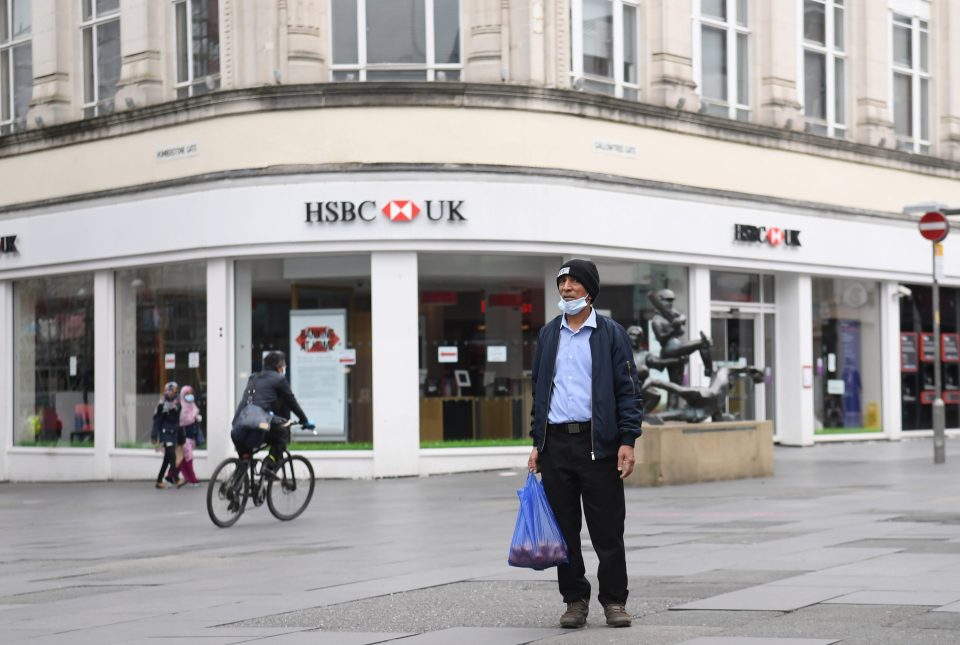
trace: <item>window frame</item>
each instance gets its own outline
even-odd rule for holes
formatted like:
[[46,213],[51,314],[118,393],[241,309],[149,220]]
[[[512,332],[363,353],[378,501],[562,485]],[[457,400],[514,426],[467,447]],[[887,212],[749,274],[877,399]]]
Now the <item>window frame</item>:
[[[613,91],[610,95],[621,99],[639,101],[642,95],[641,81],[642,75],[641,36],[643,32],[642,27],[641,8],[639,0],[606,0],[612,3],[612,16],[613,52],[612,61],[613,78],[587,75],[583,70],[584,47],[583,42],[583,0],[570,0],[570,27],[571,47],[570,84],[574,89],[585,89],[586,83],[592,83],[610,86]],[[633,8],[636,16],[635,33],[636,39],[634,52],[637,68],[637,82],[629,83],[624,81],[625,44],[624,39],[624,6]],[[633,91],[633,96],[628,95]]]
[[[29,31],[17,37],[13,37],[13,20],[12,22],[14,0],[0,0],[6,8],[6,14],[8,18],[7,33],[0,35],[0,54],[7,52],[7,78],[8,86],[6,90],[8,94],[6,108],[9,112],[9,118],[3,120],[2,111],[4,106],[0,106],[0,137],[26,128],[26,115],[16,116],[15,72],[13,51],[19,47],[28,44],[30,49],[31,57],[31,78],[33,74],[32,56],[33,18],[31,5],[31,18]],[[4,88],[0,88],[0,97],[2,97]]]
[[[221,85],[221,74],[208,74],[201,79],[196,77],[194,71],[194,26],[192,18],[192,11],[194,3],[199,2],[204,3],[210,0],[172,0],[171,4],[173,11],[174,65],[174,95],[177,99],[195,96],[195,88],[203,82],[206,91],[199,93],[202,95],[219,89]],[[187,80],[180,80],[179,76],[180,44],[179,31],[180,27],[177,16],[178,5],[185,5],[185,16],[187,67]],[[218,29],[218,49],[220,41],[220,34]],[[217,5],[217,11],[219,12],[220,4],[218,0]],[[219,63],[219,48],[218,50],[218,65]],[[218,26],[220,21],[218,16]]]
[[[456,79],[450,79],[454,82],[461,81],[464,68],[464,49],[463,44],[464,24],[463,0],[458,0],[458,63],[436,63],[435,17],[434,0],[424,0],[425,42],[425,63],[380,63],[368,64],[367,56],[366,0],[356,0],[357,14],[356,18],[357,30],[356,39],[357,53],[357,63],[338,64],[334,62],[334,34],[337,28],[335,23],[332,2],[328,13],[329,39],[330,81],[335,82],[349,82],[354,81],[367,82],[367,72],[425,72],[427,82],[437,81],[437,73],[456,72]],[[355,73],[357,78],[338,78],[338,75],[345,75]],[[446,78],[440,78],[441,83],[449,80]]]
[[[83,118],[89,118],[109,114],[115,111],[115,107],[106,111],[107,105],[99,95],[99,48],[97,44],[97,33],[102,26],[115,20],[119,25],[121,17],[121,7],[119,3],[116,9],[102,14],[98,13],[97,0],[80,0],[81,9],[79,27],[81,35],[80,40],[81,53],[80,58],[82,72],[81,77],[81,92],[83,96],[81,107]],[[86,69],[87,62],[83,50],[83,41],[84,33],[88,28],[91,32],[91,48],[92,52],[91,69]],[[92,77],[92,88],[93,98],[89,101],[86,95],[86,84],[88,70]],[[90,17],[86,20],[83,16],[83,5],[85,1],[90,1]]]
[[[932,108],[934,104],[932,75],[930,69],[933,58],[930,54],[933,34],[930,24],[929,9],[927,2],[915,6],[913,11],[903,13],[901,6],[891,6],[889,10],[888,27],[890,72],[889,107],[890,120],[894,125],[894,136],[897,149],[920,154],[930,154],[933,128]],[[896,95],[895,80],[897,75],[906,76],[910,79],[911,86],[910,103],[911,116],[910,125],[910,135],[905,137],[896,132]],[[898,22],[898,17],[910,21],[911,49],[911,65],[908,67],[896,61],[894,47],[894,37],[895,29],[906,26],[905,22]],[[926,81],[927,92],[926,105],[923,104],[921,88]],[[922,136],[924,116],[926,117],[928,131],[926,140]],[[921,50],[921,35],[925,35],[926,53]],[[927,62],[927,69],[923,70],[921,61],[925,58]]]
[[[693,54],[694,76],[701,103],[701,112],[716,114],[710,111],[709,106],[716,108],[726,108],[726,117],[735,120],[750,121],[752,116],[752,103],[754,94],[752,69],[753,57],[752,28],[752,3],[748,0],[725,0],[726,18],[722,19],[702,13],[702,0],[693,0]],[[725,32],[726,39],[726,54],[727,58],[726,81],[727,100],[725,105],[721,100],[704,96],[703,92],[702,63],[702,36],[704,26]],[[746,36],[747,45],[746,78],[747,104],[740,103],[738,91],[740,62],[737,50],[739,36]],[[745,6],[747,13],[745,26],[738,23],[738,11],[741,5]]]
[[[850,74],[847,27],[850,23],[849,16],[849,0],[808,0],[824,6],[824,45],[805,39],[805,5],[807,0],[798,0],[798,33],[799,51],[798,58],[799,100],[806,122],[806,131],[811,132],[818,126],[826,130],[815,134],[844,139],[849,131],[849,82]],[[825,98],[826,118],[822,120],[806,113],[806,65],[805,58],[808,51],[824,56],[826,94]],[[837,9],[843,13],[842,37],[843,49],[837,47],[835,18]],[[838,121],[836,112],[838,92],[842,91],[845,121]],[[842,63],[844,68],[844,82],[838,86],[836,75],[836,66],[838,61]]]

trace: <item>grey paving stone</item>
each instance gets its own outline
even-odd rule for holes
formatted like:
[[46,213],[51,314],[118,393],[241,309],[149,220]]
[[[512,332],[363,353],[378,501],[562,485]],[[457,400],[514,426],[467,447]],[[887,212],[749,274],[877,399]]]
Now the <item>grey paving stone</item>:
[[823,601],[826,603],[853,604],[898,605],[937,606],[945,605],[960,599],[960,591],[954,592],[893,591],[866,590],[860,591]]
[[557,636],[567,631],[558,628],[554,629],[493,628],[462,627],[419,634],[405,638],[401,642],[405,645],[450,645],[455,643],[459,645],[519,645],[536,641],[552,636]]
[[681,645],[831,645],[840,641],[836,639],[825,640],[817,639],[793,638],[736,637],[713,636],[711,637],[701,637],[678,644]]
[[856,590],[837,587],[791,587],[783,585],[764,585],[720,595],[671,608],[677,610],[696,609],[709,610],[789,611],[824,601],[831,598],[851,593]]
[[892,537],[876,539],[864,539],[838,545],[838,548],[864,548],[897,549],[907,553],[929,553],[952,554],[960,553],[960,542],[951,542],[944,538],[917,538]]

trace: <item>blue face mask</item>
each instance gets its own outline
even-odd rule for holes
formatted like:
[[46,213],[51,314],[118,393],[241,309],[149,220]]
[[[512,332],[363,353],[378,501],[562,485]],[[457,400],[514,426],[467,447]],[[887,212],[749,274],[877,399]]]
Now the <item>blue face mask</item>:
[[195,401],[195,396],[191,394],[184,396],[184,400],[191,403]]
[[579,299],[568,301],[561,299],[558,303],[558,308],[564,313],[570,315],[575,315],[579,313],[588,306],[587,299],[588,295]]

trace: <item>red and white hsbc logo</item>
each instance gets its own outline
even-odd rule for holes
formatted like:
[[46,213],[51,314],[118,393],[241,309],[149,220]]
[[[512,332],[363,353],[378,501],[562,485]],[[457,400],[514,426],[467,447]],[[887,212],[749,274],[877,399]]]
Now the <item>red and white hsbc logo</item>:
[[774,227],[760,227],[748,225],[735,224],[735,241],[748,242],[765,242],[773,246],[801,246],[799,236],[801,231]]
[[463,214],[464,200],[428,200],[418,201],[403,199],[396,199],[382,203],[372,200],[358,202],[346,201],[305,202],[306,224],[324,224],[360,222],[372,223],[378,220],[378,216],[394,223],[412,222],[418,218],[436,222],[442,221],[455,222],[467,221]]

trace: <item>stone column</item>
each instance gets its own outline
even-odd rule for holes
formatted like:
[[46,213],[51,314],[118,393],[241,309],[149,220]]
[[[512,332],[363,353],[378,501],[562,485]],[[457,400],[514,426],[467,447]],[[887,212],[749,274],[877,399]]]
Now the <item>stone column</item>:
[[286,13],[286,3],[281,10],[276,2],[260,2],[256,0],[223,0],[221,7],[221,17],[223,21],[221,29],[221,75],[223,88],[236,88],[269,85],[287,82],[285,72],[287,56],[278,54],[281,48],[280,35],[286,36],[286,28],[279,29],[279,16]]
[[510,3],[508,27],[510,81],[528,85],[540,86],[544,85],[545,29],[544,0],[521,0]]
[[646,32],[650,47],[647,76],[649,89],[644,100],[653,104],[696,112],[700,109],[700,101],[693,78],[693,48],[691,22],[691,6],[689,2],[678,2],[674,0],[652,0],[648,3]]
[[[687,329],[687,337],[691,340],[698,339],[701,331],[707,335],[711,336],[711,307],[710,272],[708,267],[695,265],[690,267],[688,280],[689,288],[688,304],[689,310]],[[690,355],[688,368],[691,386],[709,386],[710,377],[705,377],[703,362],[698,351]]]
[[74,4],[79,14],[79,3],[67,3],[56,0],[32,0],[32,50],[34,83],[32,104],[27,114],[27,128],[42,127],[75,119],[80,116],[80,109],[72,106],[74,85],[78,88],[82,87],[81,83],[71,83],[70,70],[75,68],[72,47],[79,35],[74,33]]
[[207,262],[207,332],[206,347],[207,399],[208,403],[205,419],[208,446],[206,463],[198,462],[205,474],[197,473],[200,477],[208,476],[219,462],[232,454],[234,449],[230,436],[230,426],[235,405],[234,370],[234,346],[232,338],[234,311],[233,278],[233,262],[226,259],[212,259]]
[[898,291],[898,282],[894,281],[880,282],[880,314],[881,388],[881,426],[886,437],[896,441],[902,437],[902,402],[900,360],[900,301]]
[[855,99],[854,111],[855,137],[858,142],[892,148],[896,145],[889,102],[889,94],[891,82],[890,25],[888,3],[872,0],[851,0],[849,10],[852,44],[849,60],[852,67],[852,81],[851,92]]
[[756,15],[751,18],[752,36],[754,40],[756,68],[758,73],[758,122],[775,127],[797,130],[803,130],[803,113],[798,97],[797,39],[800,19],[795,2],[760,2],[753,5],[756,9]]
[[[776,317],[776,374],[774,380],[777,384],[776,401],[776,413],[777,435],[782,445],[805,446],[813,445],[815,420],[813,391],[812,282],[810,275],[786,274],[776,275],[775,292],[778,309]],[[804,382],[805,373],[808,377],[808,384]]]
[[934,5],[939,8],[935,15],[934,33],[937,37],[939,56],[934,59],[934,87],[939,87],[940,103],[934,103],[934,114],[940,111],[939,144],[938,155],[953,160],[960,160],[960,39],[956,36],[960,28],[960,0],[945,0]]
[[173,40],[163,38],[166,34],[164,12],[168,4],[151,0],[120,0],[121,20],[120,26],[122,65],[115,102],[115,110],[122,111],[161,102],[165,99],[163,88],[163,57],[166,52],[164,44]]
[[112,474],[110,454],[114,451],[116,444],[116,370],[117,342],[115,273],[111,270],[104,270],[94,273],[94,399],[94,456],[93,475],[94,479],[103,480],[110,479]]
[[477,0],[463,5],[465,29],[464,48],[464,80],[468,82],[493,83],[509,80],[509,72],[506,61],[501,56],[505,38],[504,34],[502,0]]
[[325,44],[329,43],[327,2],[316,0],[287,0],[286,5],[286,54],[287,68],[284,83],[314,83],[329,81],[328,68],[324,57]]
[[420,439],[418,329],[418,260],[416,252],[376,252],[371,255],[371,311],[373,395],[373,436],[374,476],[380,477],[419,475],[419,443]]
[[14,365],[14,335],[13,330],[15,325],[13,301],[13,290],[12,283],[8,280],[0,282],[0,365],[6,365],[7,369],[0,369],[0,410],[4,411],[0,416],[0,481],[8,481],[10,476],[8,450],[14,443],[14,385],[13,380],[15,371],[9,367]]

